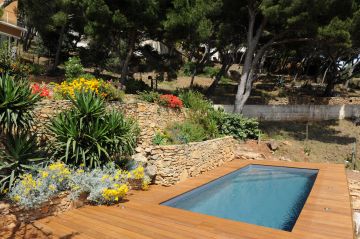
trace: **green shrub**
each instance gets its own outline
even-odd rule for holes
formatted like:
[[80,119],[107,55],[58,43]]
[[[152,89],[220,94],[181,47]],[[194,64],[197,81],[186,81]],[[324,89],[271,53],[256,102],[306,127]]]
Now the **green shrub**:
[[53,158],[58,159],[70,164],[75,165],[83,164],[88,167],[95,167],[106,164],[110,161],[118,162],[127,156],[133,154],[139,130],[136,123],[131,120],[125,119],[122,113],[114,111],[106,112],[105,109],[104,101],[93,93],[83,92],[76,92],[72,101],[73,105],[72,109],[61,113],[51,120],[49,128],[51,132],[55,135],[55,144],[51,146]]
[[84,70],[83,66],[79,57],[70,57],[66,63],[65,61],[65,77],[67,80],[71,80],[79,77],[84,74]]
[[36,136],[31,134],[27,132],[20,132],[16,131],[14,132],[9,132],[1,136],[1,140],[2,148],[0,152],[0,194],[5,190],[13,187],[15,180],[22,174],[30,170],[34,170],[34,167],[39,164],[44,160],[43,156],[38,147],[37,143]]
[[156,103],[159,102],[160,98],[160,94],[158,92],[152,91],[144,91],[142,92],[138,92],[139,98],[144,101],[152,103]]
[[146,189],[149,183],[149,179],[144,173],[144,168],[141,166],[129,171],[119,169],[113,162],[104,166],[93,169],[73,168],[59,161],[46,166],[37,168],[37,172],[31,174],[27,173],[22,175],[11,190],[8,198],[17,204],[26,208],[36,208],[64,191],[70,191],[69,199],[76,200],[81,195],[86,195],[89,202],[96,204],[111,204],[121,201],[128,191],[131,185],[131,181],[136,180],[139,182],[142,189]]
[[234,136],[234,138],[242,140],[247,139],[257,139],[259,134],[259,123],[254,119],[245,118],[242,115],[236,114],[227,113],[219,111],[215,112],[214,116],[217,122],[219,133],[225,135],[229,135]]
[[159,132],[155,134],[152,140],[152,143],[155,145],[164,145],[168,144],[169,138],[167,135]]
[[170,143],[175,144],[185,144],[191,142],[198,142],[203,141],[207,139],[207,136],[205,131],[202,125],[197,124],[190,121],[186,121],[182,123],[176,123],[168,128],[166,130]]
[[203,70],[205,75],[212,78],[216,76],[220,71],[220,69],[215,67],[206,66]]
[[203,112],[207,111],[212,108],[212,104],[204,97],[204,95],[199,92],[190,90],[183,90],[178,93],[180,99],[182,100],[184,107],[189,108],[195,111],[199,111]]
[[15,80],[14,77],[10,76],[7,74],[0,77],[0,131],[11,131],[15,129],[15,128],[26,129],[30,128],[33,120],[33,114],[32,110],[34,109],[36,103],[40,100],[40,96],[32,93],[32,91],[28,81],[20,80]]
[[36,137],[30,134],[28,130],[31,128],[33,121],[33,110],[36,103],[40,100],[40,96],[32,93],[29,83],[23,80],[17,80],[7,74],[0,77],[0,159],[0,195],[7,189],[11,188],[18,175],[22,173],[26,170],[32,169],[32,166],[42,160],[37,145]]
[[37,76],[44,74],[46,71],[45,67],[39,64],[32,64],[28,67],[30,67],[30,74]]
[[189,76],[191,76],[192,75],[194,70],[196,66],[197,65],[193,62],[186,62],[183,66],[183,71],[184,75]]
[[132,78],[128,79],[127,79],[125,83],[125,92],[129,94],[134,94],[138,92],[146,91],[150,91],[151,90],[150,86],[147,85],[144,81],[140,80],[136,80]]
[[179,93],[179,97],[183,102],[184,106],[190,109],[188,113],[190,121],[194,123],[202,126],[206,133],[206,138],[208,139],[215,138],[219,136],[219,134],[216,121],[213,119],[212,114],[214,110],[210,101],[207,100],[201,93],[194,91],[183,91]]

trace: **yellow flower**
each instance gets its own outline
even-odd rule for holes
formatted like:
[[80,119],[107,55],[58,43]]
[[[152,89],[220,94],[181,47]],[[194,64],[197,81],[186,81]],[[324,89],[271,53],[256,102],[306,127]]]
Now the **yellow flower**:
[[142,179],[144,176],[144,168],[141,166],[137,168],[132,171],[131,172],[135,179]]
[[21,198],[19,195],[15,195],[12,199],[14,200],[12,201],[19,202]]
[[41,171],[41,177],[44,178],[48,177],[49,173],[45,171]]
[[55,191],[56,190],[56,186],[54,185],[50,185],[49,188],[50,191]]
[[116,184],[114,185],[115,189],[107,188],[103,190],[102,194],[103,198],[107,201],[117,201],[125,196],[128,191],[129,190],[127,185],[125,184],[122,185]]

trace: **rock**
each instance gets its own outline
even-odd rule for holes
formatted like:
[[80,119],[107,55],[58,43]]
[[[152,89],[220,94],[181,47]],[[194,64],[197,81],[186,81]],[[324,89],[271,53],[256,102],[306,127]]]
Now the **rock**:
[[279,158],[279,160],[284,161],[292,162],[291,161],[289,158],[285,157],[284,158],[283,156]]
[[179,179],[180,182],[183,181],[189,177],[189,176],[186,170],[185,170],[180,174]]
[[132,158],[133,160],[144,165],[148,162],[148,160],[145,156],[140,153],[133,155]]
[[148,165],[145,169],[145,174],[152,180],[153,180],[157,173],[157,167],[154,165]]
[[136,147],[135,150],[137,153],[140,153],[144,150],[140,147]]
[[359,234],[360,230],[360,213],[358,212],[354,212],[353,217],[354,222],[355,226],[355,230],[357,235]]
[[267,145],[268,146],[270,150],[275,151],[279,148],[279,144],[275,141],[272,140],[268,142]]
[[267,158],[262,154],[253,152],[252,152],[238,152],[237,157],[239,158],[251,160],[263,160]]

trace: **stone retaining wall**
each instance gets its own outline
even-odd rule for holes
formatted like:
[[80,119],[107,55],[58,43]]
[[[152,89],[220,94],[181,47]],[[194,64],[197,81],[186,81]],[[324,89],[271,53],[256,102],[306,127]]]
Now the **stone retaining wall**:
[[201,142],[196,142],[183,145],[154,146],[143,153],[147,159],[147,167],[156,167],[156,172],[154,182],[164,186],[169,186],[186,179],[187,178],[194,177],[204,172],[208,171],[234,159],[235,155],[235,149],[238,142],[230,136]]
[[[183,121],[185,118],[185,110],[176,110],[160,106],[158,104],[154,104],[143,102],[128,103],[114,102],[107,102],[107,110],[115,109],[124,112],[126,116],[134,118],[138,123],[141,130],[138,143],[140,148],[144,149],[148,148],[152,143],[151,142],[156,131],[162,130],[167,127],[170,123]],[[35,115],[35,126],[34,128],[42,141],[46,142],[49,138],[49,133],[47,130],[46,125],[49,123],[50,119],[63,110],[71,108],[71,102],[66,100],[43,100],[38,103],[34,111]]]

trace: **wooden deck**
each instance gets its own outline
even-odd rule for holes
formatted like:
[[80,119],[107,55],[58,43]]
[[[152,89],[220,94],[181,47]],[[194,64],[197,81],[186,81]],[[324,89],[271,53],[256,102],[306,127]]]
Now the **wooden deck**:
[[[353,239],[353,232],[352,213],[346,175],[343,165],[299,163],[270,161],[249,161],[235,160],[209,172],[205,173],[198,177],[189,179],[171,187],[152,186],[148,192],[138,192],[128,197],[129,201],[118,206],[98,206],[94,207],[90,206],[70,211],[61,215],[40,220],[39,223],[43,224],[47,229],[52,231],[54,236],[60,238],[117,238],[156,239],[187,238],[201,239],[218,238],[267,239]],[[282,166],[319,169],[319,173],[309,197],[292,231],[288,232],[230,220],[223,219],[159,205],[162,202],[240,168],[250,164],[256,164]]]

